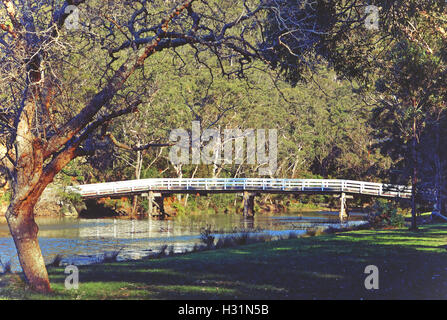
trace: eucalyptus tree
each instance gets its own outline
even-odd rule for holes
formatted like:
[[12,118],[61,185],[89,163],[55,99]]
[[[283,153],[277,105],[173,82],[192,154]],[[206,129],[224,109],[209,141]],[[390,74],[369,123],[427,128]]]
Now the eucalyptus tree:
[[[377,100],[378,104],[374,114],[376,127],[379,131],[378,135],[386,148],[394,153],[393,157],[403,170],[404,176],[411,177],[413,189],[412,206],[413,217],[411,229],[416,229],[416,208],[417,198],[421,199],[425,198],[435,202],[435,211],[440,210],[442,198],[446,198],[441,192],[442,188],[442,159],[440,159],[440,120],[444,117],[446,106],[446,95],[447,49],[446,44],[447,36],[445,32],[447,12],[445,3],[432,1],[429,7],[412,7],[413,14],[398,24],[394,25],[392,40],[385,49],[383,58],[376,67],[380,74],[376,83]],[[429,146],[420,146],[421,136],[425,135],[427,131],[434,131],[435,137]],[[423,157],[426,161],[421,161],[421,149],[429,149],[433,157],[433,168],[428,157]],[[421,2],[413,1],[410,6]],[[429,176],[432,182],[426,181]]]
[[[340,76],[358,81],[362,84],[361,91],[378,106],[374,115],[379,141],[394,145],[390,154],[396,162],[400,162],[403,167],[401,178],[406,182],[410,179],[413,185],[412,208],[412,229],[416,229],[416,202],[418,195],[427,194],[418,187],[418,140],[429,123],[436,125],[445,109],[446,67],[446,2],[442,0],[411,0],[405,1],[373,0],[367,2],[371,6],[367,12],[358,1],[346,1],[350,6],[345,10],[336,10],[337,13],[351,17],[358,15],[360,22],[365,22],[365,28],[352,28],[346,29],[345,25],[335,22],[333,29],[339,31],[323,35],[327,40],[333,37],[334,41],[324,41],[322,46],[316,46],[315,51],[327,60]],[[289,62],[298,59],[294,52],[288,52],[286,44],[279,48],[282,53],[272,60],[282,63],[283,71],[292,83],[297,81],[302,75],[302,66]],[[439,160],[435,160],[437,173],[433,184],[438,186],[437,197],[439,202],[440,179],[442,167]],[[280,30],[280,24],[271,24],[272,30]],[[293,44],[294,39],[284,38],[284,43]],[[330,12],[336,6],[328,4]],[[361,19],[362,12],[367,15],[365,19]],[[382,151],[388,151],[383,146]]]

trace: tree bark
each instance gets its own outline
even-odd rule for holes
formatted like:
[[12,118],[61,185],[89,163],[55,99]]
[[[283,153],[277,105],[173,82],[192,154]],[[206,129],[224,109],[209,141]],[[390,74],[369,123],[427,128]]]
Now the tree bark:
[[434,152],[435,172],[435,177],[434,181],[435,189],[435,206],[434,210],[440,214],[442,213],[442,196],[441,192],[442,184],[442,168],[440,158],[440,136],[439,119],[435,124],[435,148]]
[[18,253],[18,257],[26,279],[32,290],[43,293],[47,293],[51,291],[48,275],[37,237],[38,231],[38,227],[35,221],[33,212],[35,204],[34,198],[18,201],[14,198],[7,211],[6,216],[9,228],[15,244]]
[[30,142],[27,149],[22,143],[23,150],[29,150],[21,156],[19,162],[22,166],[21,170],[15,173],[16,178],[11,182],[12,192],[12,198],[6,214],[7,222],[17,250],[20,263],[26,279],[31,289],[43,293],[49,293],[51,290],[48,275],[37,237],[38,233],[38,227],[34,219],[34,208],[46,187],[52,182],[55,175],[77,155],[76,145],[66,149],[57,156],[43,169],[43,160],[41,156],[41,150],[35,142]]
[[[139,149],[137,152],[136,158],[137,157],[135,169],[135,176],[136,180],[139,180],[141,176],[142,164],[142,153]],[[133,198],[132,209],[131,214],[133,217],[136,213],[138,204],[138,195],[134,195]],[[137,143],[137,147],[138,149],[141,145],[140,142]]]
[[74,144],[66,147],[53,157],[45,167],[44,148],[41,139],[35,136],[32,129],[34,121],[35,107],[34,101],[25,102],[23,114],[17,126],[17,137],[15,142],[16,160],[11,180],[12,198],[6,214],[7,222],[17,250],[20,263],[27,282],[31,289],[43,293],[51,292],[48,275],[37,237],[38,227],[34,219],[34,208],[46,187],[52,182],[56,174],[77,155],[77,149],[78,145]]
[[416,122],[416,118],[414,118],[413,121],[413,129],[412,150],[413,174],[412,175],[412,196],[411,200],[412,212],[412,217],[410,230],[414,231],[418,229],[417,227],[416,212],[416,199],[417,177],[417,154],[416,147],[417,141]]
[[[13,45],[15,52],[23,54],[17,61],[25,62],[18,70],[25,69],[26,82],[20,104],[14,119],[14,129],[10,143],[13,147],[7,159],[8,176],[11,184],[13,194],[6,216],[11,234],[14,240],[20,262],[27,281],[31,288],[39,292],[46,293],[51,291],[47,271],[37,238],[38,227],[34,219],[34,208],[43,191],[53,180],[54,176],[82,151],[78,148],[96,129],[107,121],[132,111],[135,107],[108,113],[108,115],[95,120],[95,117],[103,107],[107,105],[123,87],[128,78],[138,69],[144,65],[145,60],[156,52],[169,48],[174,48],[191,43],[196,43],[200,39],[181,39],[173,40],[164,38],[170,22],[184,10],[188,10],[193,0],[185,0],[162,19],[157,36],[145,43],[144,52],[136,51],[127,58],[103,87],[85,104],[80,112],[57,129],[55,134],[47,139],[41,105],[46,82],[42,68],[41,58],[46,56],[46,40],[37,38],[36,26],[32,18],[17,19],[14,4],[9,0],[2,0],[14,28],[8,27],[7,32],[18,37],[19,41]],[[60,28],[68,16],[65,12],[66,5],[72,4],[77,5],[85,0],[66,1],[54,16],[54,20]],[[22,11],[29,16],[31,3],[27,1]]]

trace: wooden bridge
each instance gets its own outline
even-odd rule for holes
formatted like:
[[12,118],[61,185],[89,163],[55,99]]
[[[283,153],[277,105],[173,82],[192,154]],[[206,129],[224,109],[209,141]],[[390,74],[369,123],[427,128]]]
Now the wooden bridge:
[[376,197],[406,199],[411,198],[411,187],[405,186],[349,180],[313,179],[274,179],[252,178],[168,178],[166,179],[144,179],[82,185],[71,187],[67,187],[66,191],[80,194],[83,199],[111,197],[119,197],[135,195],[145,195],[149,197],[149,208],[151,212],[153,199],[163,213],[163,199],[166,195],[183,193],[190,194],[229,193],[244,193],[244,215],[249,216],[254,214],[254,196],[264,193],[287,194],[339,194],[341,201],[340,217],[344,218],[345,214],[346,195],[353,195],[358,194]]

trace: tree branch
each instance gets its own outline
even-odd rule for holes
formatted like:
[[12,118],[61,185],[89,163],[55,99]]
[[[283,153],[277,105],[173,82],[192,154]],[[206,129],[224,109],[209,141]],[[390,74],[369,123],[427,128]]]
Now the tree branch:
[[0,29],[1,29],[7,32],[13,36],[15,38],[19,37],[18,36],[17,33],[16,33],[11,25],[6,26],[5,24],[0,24]]
[[[87,105],[83,108],[79,114],[67,122],[59,131],[60,133],[50,138],[44,152],[44,158],[46,159],[61,148],[86,126],[104,105],[108,104],[122,87],[127,80],[138,68],[142,67],[147,58],[157,51],[157,47],[160,44],[162,35],[165,33],[171,20],[178,15],[195,0],[186,0],[174,9],[167,17],[162,20],[162,27],[157,34],[158,36],[153,39],[150,44],[146,46],[143,53],[136,57],[133,55],[127,59],[115,73],[104,88],[93,97]],[[172,41],[165,46],[168,47],[173,46]],[[186,41],[181,44],[186,44]]]
[[120,142],[114,137],[112,133],[107,133],[106,135],[111,141],[114,145],[122,149],[129,151],[141,151],[146,150],[150,148],[164,147],[168,146],[172,146],[175,144],[169,143],[149,143],[145,145],[141,146],[130,146],[124,143]]
[[8,15],[12,23],[15,30],[16,31],[20,29],[21,29],[22,26],[18,20],[16,16],[16,11],[14,6],[13,1],[9,0],[2,0],[2,2],[6,9]]

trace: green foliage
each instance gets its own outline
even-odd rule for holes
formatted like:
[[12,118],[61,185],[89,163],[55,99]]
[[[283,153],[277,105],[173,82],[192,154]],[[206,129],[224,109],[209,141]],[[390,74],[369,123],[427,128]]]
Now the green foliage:
[[[112,128],[115,136],[130,144],[134,144],[133,136],[126,136],[123,128],[138,130],[145,141],[152,140],[167,142],[169,131],[176,128],[190,129],[193,118],[189,106],[195,106],[194,111],[202,116],[202,128],[206,128],[218,119],[213,128],[269,129],[278,129],[278,157],[279,169],[275,176],[289,178],[325,178],[329,177],[358,178],[383,170],[382,164],[388,164],[381,155],[368,149],[371,142],[371,130],[367,124],[368,116],[367,108],[362,105],[361,97],[354,93],[350,83],[336,80],[334,72],[321,68],[314,76],[317,83],[301,84],[294,88],[284,82],[277,81],[278,90],[271,90],[271,80],[267,73],[254,70],[247,74],[248,81],[216,79],[211,83],[209,89],[205,93],[202,82],[209,76],[208,70],[204,70],[191,61],[181,72],[169,65],[163,65],[169,72],[157,74],[160,84],[164,83],[151,105],[141,107],[139,121],[131,120],[130,116],[117,120],[117,125]],[[169,161],[169,147],[162,150],[149,150],[143,154],[143,167],[140,178],[176,177],[180,174]],[[108,179],[134,179],[135,171],[128,163],[134,163],[137,155],[115,150],[120,155],[114,159],[114,170]],[[226,164],[218,177],[233,177],[237,174],[241,177],[258,177],[257,166],[245,164]],[[195,165],[182,165],[181,170],[183,177],[205,177],[216,176],[212,166],[198,165],[197,172]],[[229,199],[221,198],[213,198],[219,203],[218,207],[225,206]],[[173,115],[166,114],[167,107]],[[229,109],[222,114],[222,108]]]
[[79,193],[71,191],[68,191],[63,188],[58,188],[57,193],[57,194],[59,198],[62,202],[68,202],[75,206],[77,206],[83,204],[83,200],[81,195]]
[[116,208],[121,208],[130,209],[131,207],[131,202],[125,198],[123,199],[105,199],[104,202],[104,206],[106,207],[115,209]]
[[[385,98],[394,97],[397,88],[403,88],[402,97],[407,97],[406,88],[416,93],[425,91],[415,90],[426,87],[437,89],[428,97],[429,105],[434,105],[433,97],[445,102],[438,87],[430,85],[432,81],[441,81],[439,77],[432,77],[432,73],[445,59],[445,50],[441,35],[429,32],[430,23],[422,19],[418,12],[411,9],[417,3],[427,10],[431,7],[420,1],[411,1],[407,4],[386,5],[386,1],[378,0],[372,2],[403,19],[398,21],[388,21],[393,14],[384,16],[380,24],[386,26],[396,23],[396,29],[407,17],[415,17],[426,42],[437,52],[431,56],[416,42],[412,42],[396,33],[390,46],[375,41],[389,30],[385,27],[376,32],[367,31],[360,18],[353,28],[340,29],[334,18],[336,10],[341,10],[347,2],[322,0],[313,9],[304,1],[280,1],[285,17],[305,15],[303,22],[323,31],[306,40],[319,45],[308,52],[292,52],[278,43],[278,35],[282,32],[274,15],[266,17],[270,23],[265,26],[262,47],[276,48],[264,56],[285,75],[288,82],[278,78],[276,73],[267,71],[262,63],[254,61],[253,68],[246,69],[243,80],[232,74],[220,78],[221,67],[228,68],[237,63],[231,59],[218,59],[208,52],[185,46],[151,56],[150,67],[145,68],[145,78],[156,84],[157,93],[146,103],[141,104],[139,112],[114,120],[107,128],[123,143],[133,145],[137,142],[168,142],[170,130],[178,128],[190,129],[192,120],[201,119],[202,128],[278,129],[278,171],[273,176],[288,178],[339,178],[375,181],[389,178],[388,170],[404,158],[398,148],[408,148],[403,141],[408,135],[409,119],[413,113],[408,113],[407,104],[397,103],[389,111],[373,113],[367,89],[373,90],[364,81],[367,77],[381,89]],[[136,153],[116,149],[88,158],[89,164],[76,160],[66,168],[63,184],[84,183],[135,179]],[[176,168],[169,161],[169,148],[155,148],[144,151],[141,178],[182,177],[258,177],[257,167],[253,165],[226,164],[217,174],[211,166],[184,165]],[[83,86],[73,88],[73,96],[80,101],[96,92],[96,82],[90,77],[91,65],[82,63],[83,55],[75,55],[70,58],[71,65],[62,76],[77,82],[84,78]],[[207,198],[190,196],[187,210],[179,204],[174,205],[179,215],[189,210],[207,213],[221,212],[233,205],[234,197],[227,195],[214,195]],[[301,199],[311,206],[328,201],[326,196]],[[141,74],[129,80],[131,87],[147,86]],[[229,15],[239,16],[240,3],[234,6],[222,3]],[[308,61],[312,67],[312,81],[301,82],[309,70],[303,61]],[[280,39],[291,48],[300,48],[300,43],[293,43],[294,37]],[[377,140],[393,142],[392,152],[376,144]],[[92,55],[92,61],[104,59],[105,52],[98,51],[98,55]],[[243,36],[251,39],[257,36],[248,29]],[[373,55],[381,58],[376,65],[369,60]],[[405,132],[396,133],[396,120],[400,128],[405,128]],[[436,13],[442,9],[436,5],[429,13]],[[116,41],[125,39],[124,35],[118,33]],[[322,63],[321,57],[326,58],[331,64]],[[124,55],[119,57],[117,63],[126,59]],[[142,206],[147,210],[147,202],[143,201]],[[97,166],[98,161],[106,166]],[[357,80],[346,81],[346,77]],[[387,54],[379,55],[384,49]]]
[[319,236],[325,233],[325,229],[321,227],[311,227],[307,229],[306,230],[306,235],[311,237],[315,236]]
[[318,204],[310,202],[302,203],[304,202],[298,201],[292,201],[288,203],[287,208],[291,211],[299,212],[313,210],[319,210],[322,208]]
[[142,179],[155,178],[161,178],[162,176],[160,174],[159,170],[156,169],[158,168],[152,167],[147,167],[149,168],[142,169],[141,176]]
[[172,204],[172,206],[176,211],[177,216],[184,216],[186,214],[186,210],[187,210],[185,206],[179,202],[176,202]]
[[10,191],[6,191],[0,195],[0,203],[3,203],[8,204],[10,201],[11,197],[11,193]]
[[177,201],[172,204],[172,207],[176,209],[179,217],[186,213],[203,214],[215,214],[228,213],[231,209],[233,207],[235,196],[234,194],[210,194],[206,196],[189,195],[186,207],[183,201]]
[[399,213],[396,204],[387,200],[377,199],[372,207],[372,212],[368,214],[367,219],[371,226],[375,228],[392,227],[403,227],[405,224],[405,219],[403,215]]
[[200,237],[201,242],[203,243],[209,248],[213,247],[215,239],[212,229],[210,225],[206,225],[208,226],[202,228],[201,230]]

